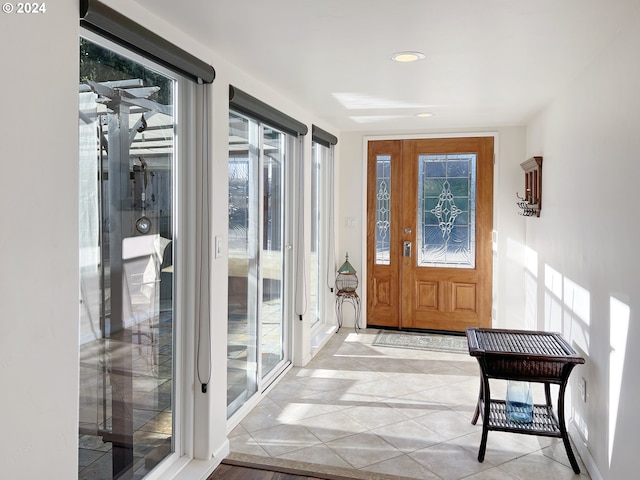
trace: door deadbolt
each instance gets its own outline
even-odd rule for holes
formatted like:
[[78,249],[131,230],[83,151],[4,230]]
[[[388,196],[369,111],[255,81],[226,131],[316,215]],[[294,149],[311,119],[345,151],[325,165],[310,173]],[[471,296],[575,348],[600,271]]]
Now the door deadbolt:
[[411,241],[404,241],[404,248],[403,246],[404,257],[411,257],[411,253],[412,243]]

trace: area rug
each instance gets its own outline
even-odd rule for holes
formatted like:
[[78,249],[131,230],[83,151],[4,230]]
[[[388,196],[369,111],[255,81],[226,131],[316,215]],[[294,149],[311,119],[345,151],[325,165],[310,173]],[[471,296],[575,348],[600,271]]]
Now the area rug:
[[468,353],[468,346],[466,337],[453,335],[434,334],[380,330],[373,342],[374,346],[401,348],[423,350],[440,351],[458,353]]

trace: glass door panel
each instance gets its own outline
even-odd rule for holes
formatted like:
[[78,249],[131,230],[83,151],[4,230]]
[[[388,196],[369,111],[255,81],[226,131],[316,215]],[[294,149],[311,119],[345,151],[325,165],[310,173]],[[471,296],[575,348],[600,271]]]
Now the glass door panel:
[[258,329],[257,319],[258,305],[258,247],[257,235],[260,220],[258,191],[259,181],[259,151],[255,148],[249,148],[249,145],[256,145],[258,138],[258,126],[242,116],[230,114],[229,160],[228,166],[229,186],[229,240],[228,245],[229,261],[228,296],[227,395],[228,414],[230,415],[257,391],[258,353],[257,337]]
[[283,359],[283,331],[283,314],[284,248],[283,244],[284,224],[284,170],[283,166],[284,154],[284,133],[264,127],[262,136],[263,166],[263,216],[262,283],[263,287],[261,307],[261,342],[262,363],[261,368],[263,377],[267,376]]
[[173,383],[175,334],[173,300],[173,228],[174,196],[173,192],[175,119],[174,114],[175,80],[86,39],[80,40],[79,198],[81,311],[80,316],[79,479],[142,478],[174,449]]
[[286,360],[285,343],[287,331],[285,322],[286,300],[284,287],[285,277],[286,161],[288,135],[242,115],[231,112],[229,119],[229,263],[228,294],[229,306],[228,329],[228,359],[227,412],[230,417],[267,382],[267,378],[279,372]]
[[322,208],[325,196],[324,187],[327,174],[325,173],[329,160],[330,151],[328,147],[314,141],[312,145],[311,184],[311,252],[310,271],[311,285],[309,299],[309,316],[311,327],[320,322],[323,309],[321,308],[322,302],[322,276],[323,270],[321,264],[323,260],[321,253],[326,247],[326,240],[324,234],[327,212],[327,208]]

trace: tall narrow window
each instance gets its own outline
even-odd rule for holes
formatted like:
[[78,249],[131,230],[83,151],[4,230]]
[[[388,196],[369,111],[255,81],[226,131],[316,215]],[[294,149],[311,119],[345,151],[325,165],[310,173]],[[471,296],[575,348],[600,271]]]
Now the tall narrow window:
[[312,326],[320,321],[320,300],[323,281],[321,280],[322,270],[322,266],[320,254],[322,243],[322,234],[321,230],[322,226],[321,210],[322,194],[322,176],[323,158],[327,152],[326,148],[316,142],[312,142],[311,193],[311,251],[310,272],[311,282],[309,306],[309,312],[310,322]]
[[80,38],[79,128],[80,260],[81,309],[80,320],[79,479],[141,478],[175,449],[174,382],[176,337],[173,288],[175,205],[174,178],[176,171],[176,92],[180,79],[166,71],[105,42]]
[[333,325],[333,316],[329,314],[333,310],[335,275],[333,226],[334,220],[334,197],[333,193],[334,183],[334,147],[338,141],[335,136],[313,124],[312,129],[311,197],[311,263],[310,274],[311,282],[309,308],[309,314],[312,331],[312,349],[323,341],[328,330],[322,325]]
[[231,112],[229,119],[229,155],[228,170],[229,192],[229,257],[228,376],[227,394],[228,416],[232,415],[252,396],[268,383],[289,362],[287,345],[288,339],[289,297],[286,293],[287,269],[286,240],[288,233],[287,174],[293,142],[291,135],[242,114]]
[[390,265],[391,215],[391,155],[378,155],[376,159],[376,226],[375,230],[376,234],[376,264],[383,265]]
[[310,273],[311,281],[309,309],[311,326],[315,325],[322,321],[326,323],[330,321],[323,307],[329,302],[327,298],[329,288],[333,287],[335,273],[332,268],[328,268],[327,258],[331,257],[330,251],[332,247],[331,237],[332,205],[332,197],[330,192],[333,180],[332,167],[333,145],[313,139],[312,146],[311,193],[311,250]]

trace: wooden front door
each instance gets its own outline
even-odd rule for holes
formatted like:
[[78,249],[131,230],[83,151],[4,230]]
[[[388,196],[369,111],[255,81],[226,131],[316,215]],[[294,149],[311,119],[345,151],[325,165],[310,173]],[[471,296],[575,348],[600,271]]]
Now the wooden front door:
[[367,325],[372,326],[463,332],[468,326],[491,327],[492,285],[493,137],[435,139],[370,141],[368,146],[367,193]]

